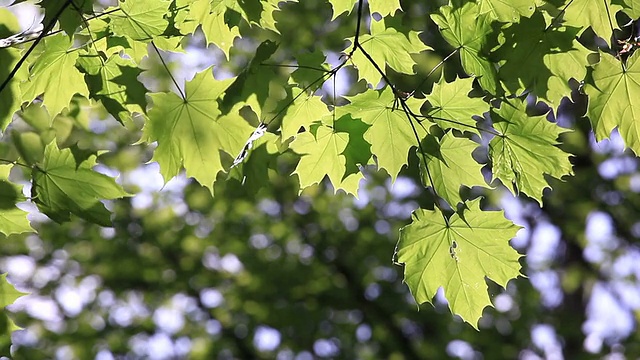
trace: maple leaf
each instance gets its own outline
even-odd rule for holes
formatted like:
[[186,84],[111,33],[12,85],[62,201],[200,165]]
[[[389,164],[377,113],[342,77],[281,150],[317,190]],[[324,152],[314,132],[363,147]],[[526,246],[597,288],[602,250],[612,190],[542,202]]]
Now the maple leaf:
[[275,26],[276,22],[274,18],[274,13],[280,10],[279,3],[296,2],[299,0],[277,0],[247,1],[225,0],[221,0],[225,2],[227,7],[237,12],[250,24],[254,24],[264,29],[270,30],[279,34],[279,32]]
[[359,182],[363,177],[359,174],[351,174],[345,178],[346,166],[346,158],[343,153],[349,142],[349,133],[337,132],[332,128],[324,125],[319,125],[315,131],[315,135],[309,131],[299,134],[290,145],[291,149],[302,156],[294,172],[299,178],[301,190],[314,184],[320,183],[326,175],[334,186],[334,190],[343,189],[346,193],[357,194],[357,187]]
[[[364,139],[372,145],[371,152],[376,156],[378,166],[386,170],[394,181],[403,166],[407,165],[408,153],[410,148],[418,144],[416,134],[420,140],[426,135],[426,131],[421,125],[417,124],[413,127],[404,111],[400,109],[393,109],[395,97],[390,87],[386,87],[381,90],[368,90],[353,97],[348,97],[350,104],[335,108],[338,118],[345,114],[351,114],[354,118],[358,118],[370,126],[364,134]],[[407,104],[414,113],[418,114],[423,101],[411,97],[407,100]]]
[[586,82],[584,90],[589,97],[587,115],[591,121],[597,141],[608,138],[616,126],[625,143],[636,155],[640,153],[640,125],[638,121],[640,117],[640,106],[638,102],[640,98],[640,52],[636,51],[626,61],[624,65],[610,54],[600,52],[600,62],[594,66],[590,81]]
[[[364,135],[370,126],[360,120],[352,118],[351,114],[346,114],[335,120],[332,124],[336,132],[343,132],[349,134],[349,141],[346,148],[342,153],[345,157],[346,161],[345,168],[346,166],[345,178],[352,174],[358,174],[362,176],[360,169],[361,166],[365,166],[373,163],[371,151],[371,145],[364,139]],[[350,193],[357,194],[357,190],[346,192]]]
[[320,51],[315,51],[311,53],[302,53],[295,56],[298,67],[291,73],[290,78],[291,83],[297,84],[301,88],[305,88],[313,86],[313,84],[318,84],[319,79],[324,75],[330,71],[330,67],[326,62],[326,56]]
[[640,0],[612,0],[612,4],[616,4],[622,6],[623,8],[623,12],[628,15],[631,19],[635,19],[640,18]]
[[404,265],[405,282],[418,303],[431,302],[438,289],[442,286],[452,312],[477,329],[477,324],[484,308],[491,305],[487,290],[486,277],[504,288],[509,281],[519,276],[521,267],[518,260],[521,256],[507,243],[520,228],[505,218],[502,211],[482,211],[479,206],[480,198],[466,204],[466,208],[452,216],[446,222],[443,213],[438,210],[419,209],[414,212],[411,224],[401,229],[396,252],[398,262]]
[[[7,280],[7,273],[3,273],[5,274],[0,275],[0,316],[6,316],[8,324],[7,329],[2,329],[10,333],[11,332],[20,329],[8,315],[6,307],[12,304],[19,298],[28,294],[22,292],[18,290],[11,284]],[[6,351],[6,353],[0,353],[0,355],[5,356],[10,356],[8,349],[0,349],[0,351]],[[5,333],[4,335],[9,335]]]
[[393,16],[398,10],[402,10],[400,3],[400,0],[369,0],[370,13],[372,14],[377,13],[383,17],[389,16],[389,15]]
[[20,209],[16,206],[16,203],[25,200],[20,187],[10,182],[8,177],[13,165],[0,165],[0,232],[6,236],[33,231],[27,218],[27,212]]
[[[83,1],[75,3],[70,6],[66,4],[66,1],[55,1],[43,0],[38,3],[40,7],[44,10],[44,18],[42,21],[43,24],[48,24],[52,21],[58,21],[60,28],[70,37],[74,34],[77,28],[85,23],[82,18],[83,14],[93,13],[93,3],[90,1]],[[60,10],[63,6],[67,6],[62,13],[57,16]]]
[[57,222],[69,221],[71,213],[90,222],[105,226],[112,226],[110,219],[110,213],[99,200],[120,198],[129,195],[112,178],[92,170],[95,163],[94,155],[81,163],[77,163],[70,149],[59,150],[55,140],[46,145],[42,162],[32,172],[32,198],[42,212]]
[[[500,66],[499,74],[501,79],[507,89],[514,94],[529,91],[553,104],[558,105],[562,97],[571,93],[569,82],[571,78],[582,80],[586,75],[588,63],[587,58],[590,52],[576,40],[576,35],[580,32],[580,28],[566,27],[552,27],[548,28],[542,14],[538,12],[529,19],[524,19],[518,24],[513,24],[502,32],[506,40],[502,46],[492,54],[505,62]],[[530,36],[522,37],[522,32],[527,32]]]
[[146,106],[146,100],[144,96],[148,90],[137,80],[137,76],[142,72],[135,64],[133,60],[125,59],[117,54],[114,54],[97,68],[97,73],[93,76],[87,76],[87,82],[90,87],[92,97],[101,101],[103,105],[119,122],[130,121],[132,112],[144,113]]
[[73,96],[77,94],[88,96],[89,92],[82,73],[75,66],[79,55],[77,51],[69,51],[71,44],[71,39],[62,34],[58,34],[44,38],[41,44],[43,52],[31,68],[29,79],[21,84],[22,100],[30,102],[44,93],[43,102],[52,118],[68,106]]
[[590,0],[567,0],[563,17],[565,21],[565,25],[577,27],[581,29],[580,34],[590,26],[598,36],[608,41],[612,38],[613,30],[618,28],[616,23],[615,14],[622,9],[622,6],[612,3],[611,0],[600,0],[596,1]]
[[245,104],[239,103],[227,114],[221,116],[217,101],[233,82],[234,78],[219,81],[214,79],[211,67],[196,74],[192,80],[186,82],[184,99],[174,93],[150,93],[154,105],[148,113],[149,119],[143,130],[145,139],[159,142],[152,159],[160,164],[161,173],[166,181],[178,174],[183,165],[188,176],[192,177],[212,191],[217,174],[224,169],[221,161],[221,151],[233,157],[241,151],[247,139],[254,130],[238,112]]
[[329,0],[333,10],[333,14],[331,20],[335,20],[338,16],[346,12],[350,14],[354,6],[357,2],[359,0]]
[[453,128],[462,131],[467,131],[479,134],[474,116],[482,116],[485,112],[489,111],[489,104],[485,102],[482,98],[473,98],[469,97],[473,84],[473,78],[459,79],[449,83],[445,81],[444,77],[441,77],[440,81],[434,85],[432,92],[426,96],[431,106],[428,110],[427,115],[443,129]]
[[[425,186],[432,186],[432,180],[436,194],[446,201],[454,208],[458,203],[463,201],[459,191],[462,185],[469,187],[478,186],[487,186],[481,171],[482,166],[473,159],[472,152],[480,145],[465,138],[457,138],[449,131],[438,141],[434,136],[428,136],[424,142],[422,148],[425,152],[426,159],[418,150],[417,154],[420,160],[419,164],[422,176],[422,181]],[[429,174],[424,168],[426,162]]]
[[184,8],[188,9],[188,15],[185,16],[178,25],[181,31],[188,33],[194,33],[199,24],[208,44],[212,43],[222,50],[228,61],[229,57],[229,52],[233,44],[234,39],[240,37],[239,29],[236,22],[231,25],[225,20],[225,15],[230,4],[229,0],[215,0],[212,2],[209,0],[196,0],[190,4],[186,3]]
[[224,113],[229,112],[232,106],[240,102],[246,102],[255,111],[259,118],[262,116],[261,111],[262,107],[270,96],[270,83],[277,76],[273,69],[263,66],[263,62],[267,60],[274,54],[279,45],[269,40],[265,40],[257,47],[255,55],[249,64],[243,71],[239,73],[234,82],[229,87],[221,104],[221,108]]
[[[26,77],[26,71],[19,71],[20,75],[14,78],[0,93],[0,130],[3,132],[12,120],[14,114],[20,107],[21,103],[20,78]],[[10,48],[2,48],[0,51],[0,81],[3,81],[8,78],[9,74],[20,58],[20,54],[18,50]]]
[[557,124],[547,121],[545,115],[537,116],[527,116],[526,111],[526,104],[522,101],[517,99],[509,103],[502,103],[500,110],[491,110],[491,117],[494,127],[501,135],[494,138],[489,145],[489,154],[493,164],[492,170],[494,179],[500,179],[505,186],[513,185],[515,189],[511,189],[516,195],[521,191],[542,204],[543,188],[550,187],[544,177],[544,173],[560,180],[564,175],[572,175],[572,167],[569,161],[569,154],[556,147],[559,135],[568,130],[560,128]]
[[[395,71],[406,74],[414,74],[413,68],[416,63],[410,55],[415,54],[431,49],[418,38],[418,32],[410,31],[406,35],[393,28],[386,28],[383,21],[371,21],[371,34],[362,34],[359,38],[359,43],[371,57],[375,63],[382,67],[386,64]],[[360,51],[356,51],[353,55],[351,59],[356,68],[358,69],[359,79],[364,79],[371,84],[375,86],[381,81],[382,77],[370,60]],[[354,38],[349,39],[353,44]]]
[[162,34],[169,24],[165,16],[168,12],[170,2],[163,0],[145,0],[125,1],[119,0],[119,7],[120,11],[115,11],[111,16],[110,28],[113,33],[118,36],[126,36],[132,40],[150,42],[155,37]]
[[287,109],[285,114],[282,119],[282,139],[285,140],[296,135],[301,127],[302,127],[308,130],[310,125],[315,122],[320,120],[325,116],[330,114],[328,107],[322,100],[320,96],[313,95],[307,96],[300,96],[304,90],[296,88],[295,87],[292,94],[294,98],[298,97]]
[[528,17],[532,15],[536,8],[536,0],[478,0],[479,14],[487,14],[492,18],[498,21],[506,23],[515,23],[519,22],[521,17]]
[[439,7],[439,14],[432,14],[431,18],[438,26],[445,40],[455,48],[459,49],[461,63],[466,73],[472,76],[479,77],[479,82],[483,88],[493,94],[497,94],[498,88],[497,71],[493,63],[486,57],[484,48],[486,45],[488,35],[493,31],[491,25],[491,18],[486,14],[481,14],[477,4],[473,2],[467,2],[463,6],[454,8],[450,5]]

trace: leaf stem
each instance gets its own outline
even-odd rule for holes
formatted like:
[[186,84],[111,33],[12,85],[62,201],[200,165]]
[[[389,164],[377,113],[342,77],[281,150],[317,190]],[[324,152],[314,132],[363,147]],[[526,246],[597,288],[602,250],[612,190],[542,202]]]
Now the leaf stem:
[[26,164],[21,163],[17,161],[8,160],[6,159],[0,158],[0,162],[3,162],[9,164],[17,165],[22,167],[31,169],[32,167]]
[[186,98],[185,94],[180,87],[177,82],[175,78],[169,69],[161,54],[159,50],[155,44],[153,40],[150,43],[156,52],[162,64],[166,70],[177,89],[182,99],[186,102]]
[[425,77],[422,82],[419,83],[415,88],[408,96],[409,97],[413,96],[417,90],[423,86],[432,74],[450,58],[455,54],[461,49],[461,46],[454,50],[444,58],[433,68],[430,71]]
[[96,46],[95,45],[95,40],[93,36],[93,34],[89,27],[88,21],[83,16],[81,8],[76,5],[74,1],[75,0],[71,0],[71,4],[77,12],[85,26],[89,35],[91,42],[91,44],[98,55],[98,57],[100,60],[103,67],[105,66],[105,64],[104,59],[100,55]]

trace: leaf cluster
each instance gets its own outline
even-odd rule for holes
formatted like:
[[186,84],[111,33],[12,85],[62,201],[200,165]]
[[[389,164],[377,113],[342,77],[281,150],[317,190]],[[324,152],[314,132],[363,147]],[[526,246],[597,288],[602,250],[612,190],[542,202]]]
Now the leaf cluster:
[[[6,29],[16,28],[12,15],[2,16],[3,46],[0,50],[0,128],[6,135],[2,182],[8,190],[0,215],[4,235],[31,231],[26,214],[15,205],[23,200],[11,179],[12,168],[20,168],[32,186],[29,200],[53,221],[64,222],[74,216],[105,227],[111,223],[110,214],[103,202],[131,195],[114,178],[96,171],[97,157],[109,157],[109,149],[87,146],[81,137],[92,131],[79,103],[118,121],[122,129],[140,135],[127,146],[147,146],[166,183],[183,172],[213,193],[217,181],[236,181],[255,190],[268,185],[270,172],[278,171],[278,157],[296,157],[297,164],[290,174],[297,177],[301,191],[325,180],[334,188],[356,196],[367,171],[384,171],[394,182],[403,171],[417,171],[431,204],[416,211],[410,224],[401,231],[394,259],[404,266],[405,280],[418,303],[430,302],[442,286],[452,311],[475,327],[484,307],[491,304],[487,292],[487,278],[503,287],[520,273],[519,255],[508,243],[519,229],[499,211],[486,211],[480,206],[479,189],[492,190],[503,185],[516,195],[526,195],[541,204],[549,178],[562,179],[573,172],[569,154],[559,147],[563,133],[570,131],[555,122],[560,104],[580,95],[589,97],[587,114],[597,140],[607,138],[616,127],[630,150],[640,153],[640,130],[635,121],[639,116],[640,72],[635,44],[624,48],[625,21],[639,17],[633,1],[453,0],[425,15],[424,24],[434,24],[450,51],[434,68],[419,72],[422,56],[436,56],[426,34],[402,23],[403,14],[411,6],[428,10],[427,1],[403,4],[398,0],[333,0],[313,2],[327,13],[326,23],[350,30],[340,48],[318,46],[304,54],[292,54],[277,45],[288,36],[279,28],[279,18],[303,2],[270,0],[235,1],[227,0],[120,0],[116,6],[104,8],[96,2],[75,0],[39,2],[44,15],[41,33],[28,41]],[[190,52],[199,40],[220,50],[223,64],[196,72],[190,80],[180,81],[166,60],[174,53]],[[172,89],[150,90],[152,86],[141,79],[151,58],[157,60]],[[338,76],[346,71],[356,75],[344,97],[335,90]],[[403,88],[402,77],[418,77],[417,87]],[[462,70],[447,77],[450,62],[458,62]],[[220,73],[241,63],[247,64],[227,77]],[[422,88],[439,70],[441,75],[429,90]],[[543,115],[532,112],[537,101],[545,105]],[[248,57],[241,52],[245,41],[254,49]],[[328,58],[330,54],[339,54],[337,62]]]

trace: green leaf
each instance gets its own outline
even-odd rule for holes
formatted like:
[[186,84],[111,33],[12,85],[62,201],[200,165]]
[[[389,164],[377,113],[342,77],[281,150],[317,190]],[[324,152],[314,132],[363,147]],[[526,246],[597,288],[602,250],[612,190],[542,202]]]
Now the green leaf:
[[282,119],[282,139],[285,140],[296,135],[301,127],[309,130],[309,126],[313,123],[320,120],[327,115],[331,115],[327,106],[322,100],[320,96],[313,95],[305,96],[302,89],[294,88],[293,93],[293,98],[298,97],[287,109],[285,114]]
[[[503,31],[505,42],[493,55],[504,61],[499,71],[500,78],[511,93],[519,94],[529,91],[553,104],[558,105],[562,97],[570,95],[569,79],[573,78],[580,81],[586,76],[588,50],[577,41],[576,37],[581,29],[570,27],[548,27],[541,12],[537,12],[529,19],[524,19],[518,24],[514,24]],[[521,35],[528,32],[528,36]]]
[[458,203],[463,201],[460,195],[460,187],[464,185],[470,188],[474,186],[487,186],[481,171],[482,166],[472,158],[472,152],[480,145],[465,138],[458,138],[448,131],[439,142],[434,136],[428,136],[422,147],[427,158],[423,161],[423,156],[418,150],[419,164],[421,170],[423,185],[432,186],[431,181],[424,167],[425,161],[428,168],[437,194],[454,208]]
[[[368,90],[361,94],[346,98],[352,103],[348,105],[335,108],[338,118],[345,114],[351,114],[354,118],[358,118],[370,126],[364,135],[364,139],[372,145],[372,153],[376,156],[379,167],[385,169],[395,181],[400,169],[408,163],[408,153],[410,148],[418,144],[415,131],[420,140],[428,133],[421,125],[416,124],[413,128],[406,113],[401,109],[393,109],[395,97],[391,88],[386,87],[382,90]],[[407,101],[408,106],[414,113],[418,114],[423,101],[411,97]]]
[[[11,122],[14,114],[20,108],[21,104],[20,78],[25,76],[25,71],[18,71],[20,75],[13,79],[0,93],[0,130],[4,131]],[[18,50],[11,48],[0,48],[0,82],[4,82],[20,58],[20,54]]]
[[614,29],[618,28],[615,14],[622,9],[622,6],[614,4],[609,0],[600,0],[596,1],[590,0],[566,0],[566,8],[563,17],[565,21],[565,25],[579,28],[583,31],[590,26],[597,35],[607,41],[610,41]]
[[194,33],[198,25],[200,25],[208,45],[212,43],[222,50],[228,61],[230,48],[233,46],[234,39],[240,37],[240,33],[237,24],[229,25],[225,20],[225,14],[228,8],[229,0],[214,0],[213,3],[209,0],[198,0],[188,5],[189,11],[188,15],[184,20],[184,22],[179,29],[188,33]]
[[240,152],[253,129],[240,115],[239,111],[243,104],[239,104],[228,114],[221,116],[217,101],[235,79],[230,79],[219,81],[214,79],[211,67],[196,74],[194,78],[185,84],[185,100],[174,93],[150,93],[154,105],[148,113],[149,119],[143,130],[145,140],[159,142],[152,159],[160,164],[161,173],[166,181],[178,174],[183,165],[186,170],[186,174],[212,190],[218,172],[224,170],[221,158],[221,152],[234,156]]
[[482,117],[485,112],[489,111],[489,104],[485,102],[482,98],[473,98],[469,97],[473,84],[473,78],[457,79],[449,83],[442,77],[439,82],[435,84],[431,93],[425,96],[431,105],[428,111],[428,115],[443,129],[453,128],[462,131],[467,131],[479,134],[474,116]]
[[129,195],[112,178],[92,170],[95,163],[95,156],[81,163],[77,163],[70,149],[59,149],[55,141],[46,144],[43,161],[32,171],[32,198],[42,212],[57,222],[69,221],[71,214],[102,226],[112,226],[110,219],[110,213],[100,201],[121,198]]
[[16,288],[7,281],[7,273],[3,273],[5,274],[0,275],[0,308],[4,311],[5,307],[12,304],[19,298],[27,294],[14,289]]
[[302,53],[295,56],[298,67],[290,74],[290,82],[296,84],[301,88],[305,88],[317,84],[320,78],[330,71],[330,67],[326,62],[326,56],[320,51],[316,51],[311,53]]
[[479,14],[488,14],[492,19],[506,23],[515,23],[519,22],[521,17],[528,17],[532,15],[536,8],[536,0],[478,0],[477,2],[479,6]]
[[512,190],[516,195],[521,191],[542,204],[543,189],[550,187],[544,177],[544,173],[560,180],[564,175],[572,175],[572,166],[569,160],[569,154],[556,147],[559,135],[568,130],[560,128],[557,124],[547,121],[545,115],[539,116],[527,116],[526,111],[526,104],[522,101],[516,99],[510,103],[504,102],[499,110],[492,110],[491,117],[495,128],[501,135],[494,138],[489,145],[489,154],[493,164],[493,180],[498,179],[508,187],[515,186]]
[[486,14],[481,14],[477,4],[470,1],[461,7],[454,8],[450,5],[440,7],[440,13],[431,15],[432,20],[438,25],[445,40],[453,47],[459,49],[460,57],[465,72],[469,75],[479,77],[479,82],[483,88],[493,94],[497,93],[499,88],[498,83],[496,66],[486,58],[488,35],[492,33],[491,18]]
[[505,288],[508,281],[519,276],[521,267],[518,260],[521,256],[507,244],[520,228],[505,218],[502,211],[482,211],[479,206],[480,198],[468,203],[466,209],[459,213],[455,213],[447,222],[439,209],[431,210],[419,209],[414,212],[411,224],[401,229],[397,250],[397,262],[404,264],[405,280],[417,303],[431,302],[438,289],[442,286],[452,312],[477,329],[477,324],[484,308],[491,305],[485,277]]
[[87,79],[93,99],[100,100],[109,113],[122,123],[126,121],[131,121],[131,112],[143,113],[146,106],[146,100],[144,96],[148,90],[136,79],[142,72],[132,60],[125,59],[117,54],[114,54],[106,61],[100,65],[97,76],[88,76]]
[[392,16],[399,10],[401,10],[400,0],[370,0],[369,5],[371,14],[376,13],[380,14],[383,18],[390,15]]
[[[17,326],[9,316],[5,307],[11,305],[19,298],[28,294],[17,290],[14,286],[7,281],[7,273],[0,275],[0,316],[6,317],[8,325],[5,329],[0,329],[0,337],[10,337],[11,332],[21,329],[21,327]],[[10,356],[9,350],[0,348],[0,356]],[[6,333],[1,332],[4,330]],[[1,340],[0,344],[2,344]]]
[[[85,24],[82,18],[83,14],[89,14],[93,12],[93,1],[77,1],[70,5],[66,5],[66,1],[50,1],[44,0],[38,4],[43,8],[45,16],[42,22],[45,26],[52,21],[58,21],[61,29],[70,37],[73,35],[78,27]],[[56,18],[62,6],[66,6],[65,10]]]
[[340,15],[345,12],[348,14],[352,13],[351,12],[358,0],[329,0],[333,9],[332,21],[334,20]]
[[[260,44],[256,50],[256,54],[249,64],[235,79],[233,83],[226,92],[221,105],[222,112],[226,112],[230,111],[231,107],[240,102],[245,102],[251,105],[252,109],[257,112],[258,117],[262,117],[260,111],[270,96],[270,83],[277,76],[271,67],[261,65],[266,61],[274,54],[279,45],[269,40],[265,40]],[[255,100],[250,98],[255,96]]]
[[30,70],[29,80],[21,84],[22,100],[31,102],[37,97],[44,93],[44,104],[52,118],[68,106],[75,93],[87,97],[89,93],[83,75],[75,66],[79,55],[77,51],[70,50],[72,40],[62,34],[58,34],[44,38],[41,44],[43,52],[34,62]]
[[326,175],[333,185],[335,190],[342,189],[348,193],[357,194],[359,181],[363,178],[361,174],[351,174],[345,178],[346,168],[346,158],[343,153],[349,142],[349,134],[342,132],[336,132],[330,127],[321,124],[316,130],[315,135],[309,131],[299,134],[290,145],[291,149],[302,156],[294,172],[299,178],[301,190],[314,184],[320,183]]
[[8,177],[13,165],[0,165],[0,232],[7,236],[14,234],[18,234],[33,231],[27,218],[27,212],[16,207],[16,203],[25,200],[21,190],[22,187],[16,185],[9,180]]
[[371,151],[371,145],[364,139],[364,135],[370,126],[358,119],[353,119],[351,114],[346,114],[334,121],[333,126],[336,132],[343,132],[349,134],[349,141],[346,148],[342,153],[345,157],[346,161],[345,168],[346,166],[345,178],[352,174],[362,174],[359,167],[368,165],[373,163]]
[[[371,21],[371,34],[362,34],[359,39],[360,44],[376,63],[384,70],[384,64],[386,64],[395,71],[406,74],[414,74],[413,68],[416,63],[410,55],[419,53],[424,51],[432,49],[423,43],[418,37],[419,33],[414,31],[409,31],[407,35],[400,32],[393,28],[386,28],[383,21]],[[382,77],[370,60],[360,51],[356,51],[351,60],[358,70],[359,75],[359,79],[364,79],[371,84],[375,86],[381,81]],[[353,44],[354,38],[349,39]]]
[[124,1],[120,0],[119,5],[120,11],[116,11],[110,15],[111,19],[110,28],[113,33],[118,36],[126,36],[134,40],[147,42],[164,32],[168,25],[168,20],[164,17],[167,15],[170,2],[163,0],[134,0]]
[[614,4],[621,5],[623,8],[623,12],[627,14],[631,19],[635,19],[640,18],[640,0],[612,0],[612,4]]
[[243,1],[229,0],[224,0],[229,8],[241,14],[242,16],[248,23],[258,25],[259,27],[279,33],[275,25],[274,13],[279,10],[279,4],[289,2],[297,2],[297,0],[260,0],[262,1],[254,0]]
[[[640,117],[640,67],[640,52],[636,51],[627,59],[625,66],[614,56],[604,53],[600,53],[600,62],[595,65],[590,81],[585,84],[584,91],[589,97],[587,115],[591,121],[597,141],[608,138],[616,126],[625,143],[636,155],[640,154],[640,125],[638,121]],[[626,67],[625,71],[622,66]]]

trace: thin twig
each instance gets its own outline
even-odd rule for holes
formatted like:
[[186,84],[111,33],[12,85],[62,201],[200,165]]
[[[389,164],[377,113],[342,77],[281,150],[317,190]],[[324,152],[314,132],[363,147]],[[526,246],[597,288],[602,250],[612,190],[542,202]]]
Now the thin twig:
[[104,68],[105,64],[104,59],[100,55],[98,50],[95,44],[95,40],[93,36],[93,34],[90,28],[89,27],[88,21],[83,16],[81,8],[77,6],[73,0],[71,0],[71,3],[74,8],[77,12],[85,26],[89,35],[91,42],[91,44],[98,55],[99,60]]
[[5,89],[16,74],[24,63],[28,57],[39,43],[44,37],[53,27],[58,19],[67,7],[71,4],[71,0],[66,0],[65,2],[51,20],[43,29],[42,33],[36,38],[34,42],[16,64],[10,73],[0,86],[0,94]]
[[162,64],[166,70],[177,89],[182,99],[186,102],[186,97],[184,93],[178,84],[176,80],[171,72],[168,67],[161,54],[159,50],[155,44],[153,40],[150,43],[156,52]]

